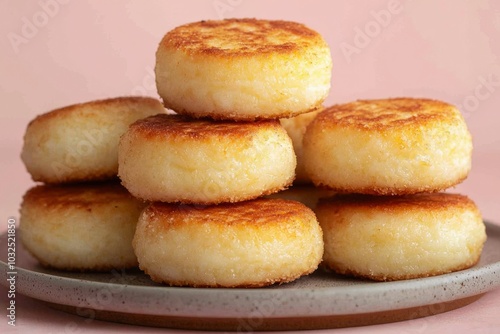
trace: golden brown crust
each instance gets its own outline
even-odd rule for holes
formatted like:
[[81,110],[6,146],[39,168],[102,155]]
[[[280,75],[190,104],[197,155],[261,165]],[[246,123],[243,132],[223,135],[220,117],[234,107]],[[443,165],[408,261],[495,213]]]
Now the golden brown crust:
[[[191,205],[211,205],[230,204],[235,203],[252,200],[258,198],[265,196],[271,195],[288,189],[293,183],[293,177],[287,180],[282,186],[268,189],[262,192],[258,195],[247,196],[245,197],[241,196],[237,198],[233,196],[219,197],[215,200],[210,201],[206,201],[200,204],[200,202],[196,200],[192,200],[185,198],[179,199],[175,201],[169,201],[168,203],[174,204]],[[135,197],[145,202],[149,201],[148,199],[142,198],[139,196]]]
[[68,184],[92,182],[107,182],[118,179],[116,172],[103,171],[101,172],[93,172],[91,173],[83,171],[74,171],[71,175],[71,180],[61,179],[54,179],[48,178],[41,176],[32,177],[33,181],[38,182],[43,182],[44,184],[51,185]]
[[478,212],[477,207],[474,202],[465,195],[448,193],[424,193],[420,194],[403,196],[376,196],[352,194],[337,195],[333,197],[329,198],[320,199],[320,205],[324,205],[341,210],[374,210],[390,213],[404,212],[417,209],[429,211],[440,210],[445,210],[451,207],[458,209],[470,210]]
[[323,189],[331,190],[337,193],[344,194],[353,194],[353,193],[369,195],[392,196],[408,195],[426,193],[435,193],[444,190],[461,183],[468,177],[468,171],[464,171],[464,175],[460,177],[447,182],[437,183],[420,187],[410,186],[403,187],[399,186],[385,187],[376,186],[358,187],[332,187],[324,184],[321,180],[317,179],[314,175],[310,176],[315,185]]
[[471,268],[479,262],[480,258],[479,256],[477,259],[472,259],[467,262],[452,268],[448,268],[444,270],[429,271],[429,272],[411,275],[387,275],[365,274],[351,269],[345,268],[338,266],[334,263],[325,262],[325,261],[320,264],[320,267],[326,270],[331,270],[338,274],[353,277],[372,280],[375,281],[392,281],[413,279],[430,277],[449,273]]
[[300,112],[287,111],[270,115],[264,114],[254,115],[246,114],[242,114],[234,112],[225,113],[211,112],[192,112],[188,110],[183,109],[179,109],[176,111],[180,114],[188,116],[191,118],[202,118],[209,117],[215,120],[219,120],[223,121],[225,120],[242,121],[246,122],[264,120],[276,120],[285,118],[289,118],[312,112],[323,109],[323,101],[320,101],[311,108],[306,110],[306,109],[299,111]]
[[286,221],[292,218],[303,220],[315,219],[312,211],[299,202],[289,200],[275,199],[256,199],[256,200],[233,203],[225,203],[214,206],[194,205],[173,204],[157,202],[150,204],[143,213],[148,221],[152,221],[163,220],[166,216],[169,219],[163,222],[171,228],[172,224],[197,224],[208,223],[220,225],[232,225],[236,224],[240,226],[263,226],[267,224],[274,224]]
[[[218,205],[226,203],[230,204],[235,203],[252,200],[265,196],[266,196],[282,191],[287,190],[293,183],[295,177],[291,177],[280,186],[267,189],[261,192],[257,195],[247,196],[241,196],[236,198],[233,196],[220,196],[215,200],[203,203],[202,205]],[[200,204],[198,201],[185,198],[183,198],[173,203],[189,205],[196,205]],[[142,199],[145,201],[147,199]]]
[[265,287],[276,284],[279,285],[291,282],[303,276],[309,275],[317,269],[312,268],[296,275],[283,276],[274,278],[259,282],[255,282],[249,281],[234,285],[208,284],[194,284],[189,281],[167,281],[160,277],[149,273],[147,269],[144,269],[144,272],[155,282],[169,285],[170,286],[184,287],[205,288],[258,288]]
[[272,53],[292,53],[315,44],[326,45],[321,36],[316,32],[299,23],[284,21],[275,21],[251,19],[228,19],[217,21],[201,21],[180,26],[167,33],[159,45],[166,48],[171,47],[182,50],[188,54],[200,54],[215,57],[246,57],[265,56]]
[[23,196],[23,203],[32,206],[40,206],[46,208],[61,208],[70,207],[73,209],[77,208],[91,210],[97,205],[109,205],[110,202],[125,201],[129,202],[133,197],[126,189],[117,182],[106,182],[104,183],[83,183],[67,185],[40,185],[32,188]]
[[447,122],[453,121],[461,114],[454,106],[440,101],[428,99],[406,98],[393,98],[389,99],[369,100],[359,100],[351,103],[335,105],[328,108],[318,115],[313,123],[318,123],[325,127],[332,126],[339,126],[359,129],[360,130],[385,130],[398,127],[424,125],[430,122],[446,121]]
[[229,136],[237,138],[241,138],[251,136],[256,130],[263,129],[277,129],[281,127],[277,120],[250,122],[218,121],[214,121],[205,119],[194,119],[180,115],[175,115],[159,114],[142,119],[137,121],[130,126],[130,132],[137,133],[146,138],[165,137],[170,138],[203,139],[221,136]]
[[[28,124],[28,128],[32,123],[45,122],[55,118],[65,117],[67,115],[72,115],[79,112],[83,108],[89,108],[96,111],[102,108],[111,107],[116,108],[118,113],[120,108],[126,108],[131,104],[140,104],[146,107],[155,108],[161,103],[157,99],[148,97],[132,96],[128,96],[126,97],[120,97],[97,100],[75,104],[56,109],[43,114],[39,115]],[[79,117],[90,117],[90,113],[82,113]]]

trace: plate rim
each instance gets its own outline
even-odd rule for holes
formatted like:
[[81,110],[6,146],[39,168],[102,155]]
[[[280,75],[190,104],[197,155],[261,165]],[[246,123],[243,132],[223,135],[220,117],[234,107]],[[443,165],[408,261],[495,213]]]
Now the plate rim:
[[[368,282],[362,285],[352,285],[331,287],[265,288],[203,288],[131,285],[116,283],[91,281],[54,275],[17,267],[16,292],[38,300],[62,305],[127,313],[136,313],[140,303],[134,305],[134,298],[146,299],[161,294],[165,303],[153,308],[145,308],[143,314],[163,316],[193,316],[217,318],[228,317],[246,317],[252,312],[258,312],[265,317],[328,316],[326,315],[359,314],[386,311],[446,302],[481,294],[500,287],[500,261],[455,272],[431,277],[389,282]],[[89,300],[72,298],[71,294],[62,299],[37,289],[28,287],[38,278],[38,284],[57,289],[63,294],[72,290],[77,285],[89,298],[98,296],[99,290],[107,289],[112,292],[110,296],[115,303],[105,303],[96,307]],[[414,297],[390,303],[380,303],[381,298],[395,289],[405,293],[415,293],[425,288],[428,295],[419,302]],[[484,221],[487,230],[500,234],[500,225]],[[7,276],[8,264],[0,259],[0,273]],[[363,305],[355,304],[361,298],[370,298],[374,302]],[[171,300],[184,302],[183,307],[167,305]],[[232,304],[236,298],[240,304],[236,309]],[[480,279],[485,281],[483,285],[473,284]],[[288,307],[282,307],[281,301],[289,302]],[[8,282],[2,279],[1,284],[7,286]],[[449,283],[443,291],[443,282]],[[219,301],[214,305],[213,300]]]

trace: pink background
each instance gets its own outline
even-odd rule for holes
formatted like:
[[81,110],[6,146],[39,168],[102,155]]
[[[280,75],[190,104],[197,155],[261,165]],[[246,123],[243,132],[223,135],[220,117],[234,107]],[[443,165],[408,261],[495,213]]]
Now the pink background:
[[[302,22],[321,33],[330,45],[334,64],[331,93],[325,105],[360,99],[404,96],[437,98],[457,105],[461,108],[474,139],[473,170],[468,179],[453,191],[467,194],[476,201],[486,219],[500,224],[500,209],[498,191],[500,187],[500,110],[500,1],[430,0],[298,1],[230,0],[182,1],[104,1],[46,0],[34,1],[0,0],[0,100],[2,105],[0,124],[2,134],[0,163],[3,180],[0,193],[1,218],[0,231],[5,230],[7,217],[18,217],[18,206],[24,192],[33,184],[19,158],[23,136],[27,123],[38,114],[66,105],[95,99],[127,95],[156,95],[153,73],[156,47],[163,34],[178,25],[196,20],[235,17],[250,17],[292,20]],[[419,333],[482,329],[482,333],[493,333],[500,324],[500,291],[496,290],[468,307],[435,317],[389,325],[340,331],[345,333],[384,330],[388,333]],[[24,311],[19,311],[19,330],[37,328],[42,332],[64,332],[69,321],[84,325],[82,319],[40,308],[36,302],[20,297],[25,305]],[[96,322],[81,328],[101,332],[127,328],[132,332],[137,328]],[[6,326],[6,321],[0,319],[0,332],[5,333]],[[7,293],[0,288],[2,301]],[[34,316],[39,311],[42,317]]]

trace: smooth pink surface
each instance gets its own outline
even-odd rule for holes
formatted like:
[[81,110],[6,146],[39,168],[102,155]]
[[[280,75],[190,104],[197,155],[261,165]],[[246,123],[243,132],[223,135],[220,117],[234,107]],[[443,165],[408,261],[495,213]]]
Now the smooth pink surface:
[[[156,47],[163,34],[177,25],[197,20],[236,17],[250,17],[292,20],[304,23],[322,34],[330,45],[334,64],[331,93],[325,105],[360,99],[404,96],[437,98],[458,105],[462,110],[474,139],[473,171],[465,182],[451,191],[465,193],[475,200],[487,220],[500,223],[500,174],[500,1],[428,0],[312,1],[218,0],[196,1],[43,0],[32,1],[0,0],[0,99],[1,103],[0,124],[2,134],[0,163],[3,180],[0,191],[1,233],[7,228],[7,217],[18,217],[18,208],[23,193],[33,185],[19,158],[23,135],[28,122],[38,114],[66,105],[95,99],[127,95],[156,95],[153,72]],[[472,305],[448,313],[422,319],[378,326],[338,330],[337,333],[499,333],[500,326],[500,290],[496,289]],[[7,326],[5,315],[0,318],[0,333],[104,333],[116,331],[157,333],[166,330],[135,327],[87,320],[51,310],[36,301],[17,295],[17,328]],[[0,293],[3,310],[6,304],[6,289],[2,287]]]

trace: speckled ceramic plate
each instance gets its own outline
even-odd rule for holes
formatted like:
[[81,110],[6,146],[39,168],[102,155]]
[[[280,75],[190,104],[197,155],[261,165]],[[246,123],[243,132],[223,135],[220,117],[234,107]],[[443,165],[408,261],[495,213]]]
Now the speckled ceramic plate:
[[[475,267],[454,273],[427,278],[393,282],[372,282],[344,278],[320,271],[291,283],[266,288],[250,289],[210,289],[169,287],[156,284],[140,271],[135,270],[97,274],[69,273],[42,268],[23,248],[18,240],[15,269],[17,273],[16,286],[17,292],[46,302],[52,307],[82,316],[104,320],[141,325],[210,330],[239,330],[244,331],[267,330],[289,330],[346,327],[390,322],[421,317],[444,312],[469,304],[488,291],[500,286],[500,227],[486,223],[488,237],[481,260]],[[0,273],[3,278],[11,271],[7,264],[7,239],[5,234],[0,237]],[[6,279],[2,279],[1,284],[6,284]]]

